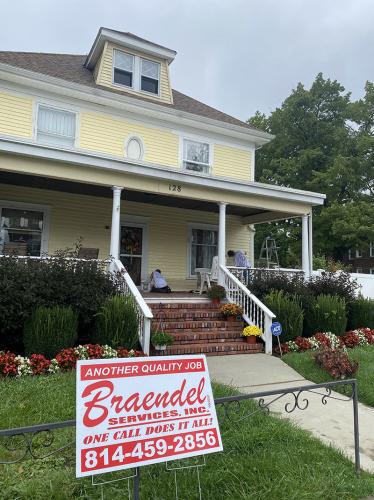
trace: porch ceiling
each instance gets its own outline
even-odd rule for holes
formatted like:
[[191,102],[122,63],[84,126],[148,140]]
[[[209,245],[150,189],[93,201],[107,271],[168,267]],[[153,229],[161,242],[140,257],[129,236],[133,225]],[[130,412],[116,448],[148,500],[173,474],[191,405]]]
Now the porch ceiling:
[[[96,185],[40,177],[32,175],[20,174],[4,171],[0,171],[0,183],[37,188],[83,195],[112,198],[112,191],[110,188]],[[174,197],[161,194],[148,193],[126,189],[122,198],[129,201],[181,208],[195,210],[219,213],[217,204],[213,202]],[[237,206],[229,204],[227,207],[227,214],[235,215],[247,218],[246,223],[264,222],[270,220],[284,218],[293,214],[278,213],[249,207]]]

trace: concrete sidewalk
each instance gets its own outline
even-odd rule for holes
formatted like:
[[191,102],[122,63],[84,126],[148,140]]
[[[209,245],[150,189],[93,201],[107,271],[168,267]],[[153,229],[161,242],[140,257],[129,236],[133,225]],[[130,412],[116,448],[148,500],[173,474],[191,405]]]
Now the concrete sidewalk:
[[[311,384],[311,383],[278,358],[263,354],[243,355],[212,357],[207,357],[211,379],[217,382],[235,387],[243,393],[259,392]],[[353,414],[353,408],[351,400],[346,402],[328,398],[326,405],[321,404],[321,396],[313,393],[305,393],[310,405],[305,411],[297,409],[290,414],[285,411],[285,405],[288,401],[293,405],[294,399],[292,395],[287,396],[271,404],[272,411],[278,413],[283,417],[287,418],[302,428],[309,431],[322,441],[343,451],[345,455],[354,461]],[[360,455],[362,468],[374,473],[374,409],[359,403]],[[341,394],[333,392],[331,396],[342,398]]]

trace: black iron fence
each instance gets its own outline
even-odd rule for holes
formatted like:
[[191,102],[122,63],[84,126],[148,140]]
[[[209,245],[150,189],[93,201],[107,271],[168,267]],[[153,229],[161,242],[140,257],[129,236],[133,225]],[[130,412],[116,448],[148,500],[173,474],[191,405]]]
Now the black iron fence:
[[[309,406],[309,394],[317,395],[324,408],[330,400],[338,400],[352,403],[353,421],[352,436],[354,443],[354,455],[355,471],[358,476],[360,469],[359,434],[357,384],[356,379],[349,379],[317,384],[306,385],[224,397],[215,399],[215,403],[218,419],[220,423],[229,421],[233,425],[238,424],[260,412],[269,413],[271,405],[276,402],[281,402],[285,412],[290,414],[297,410],[305,411]],[[75,427],[75,420],[67,420],[67,421],[0,430],[0,464],[13,464],[28,459],[42,460],[75,445],[75,440],[70,440],[64,444],[58,443],[54,448],[55,440],[55,431]],[[139,500],[140,468],[135,468],[134,474],[125,479],[133,478],[133,498]],[[255,401],[255,406],[242,405],[241,403],[250,400]],[[199,490],[201,499],[201,491],[199,482]],[[170,467],[168,470],[177,470]],[[106,484],[102,482],[93,484]],[[338,389],[338,393],[332,391]]]

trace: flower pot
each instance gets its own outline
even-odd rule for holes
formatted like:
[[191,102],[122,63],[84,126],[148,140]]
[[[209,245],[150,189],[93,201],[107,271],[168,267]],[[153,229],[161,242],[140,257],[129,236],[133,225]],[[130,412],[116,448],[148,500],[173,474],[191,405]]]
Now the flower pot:
[[155,346],[155,350],[160,351],[165,351],[166,349],[166,345],[155,345],[154,348]]
[[230,322],[234,322],[236,321],[236,317],[234,316],[227,316],[226,320]]
[[212,301],[211,302],[214,304],[220,304],[221,300],[218,298],[214,298],[210,300]]
[[246,337],[246,342],[250,344],[255,344],[256,342],[256,336],[252,335]]

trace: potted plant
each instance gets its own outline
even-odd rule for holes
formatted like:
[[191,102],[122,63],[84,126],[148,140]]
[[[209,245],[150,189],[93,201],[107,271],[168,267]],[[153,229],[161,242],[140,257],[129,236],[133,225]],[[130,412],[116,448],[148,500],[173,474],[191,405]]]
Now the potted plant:
[[235,304],[224,304],[220,309],[220,311],[225,318],[229,321],[235,321],[237,317],[242,315],[243,311],[243,309],[239,306]]
[[219,285],[213,285],[208,289],[207,294],[207,296],[211,299],[212,303],[219,304],[223,298],[224,299],[226,296],[226,291],[224,287]]
[[165,351],[167,346],[168,346],[172,345],[173,341],[173,337],[170,335],[166,333],[162,332],[154,332],[152,335],[151,339],[153,345],[157,351]]
[[246,338],[247,343],[254,344],[256,343],[256,337],[260,337],[262,335],[262,331],[258,326],[254,325],[249,325],[251,326],[248,326],[243,329],[242,336]]

